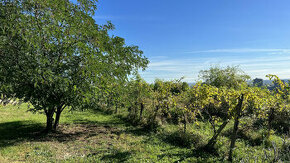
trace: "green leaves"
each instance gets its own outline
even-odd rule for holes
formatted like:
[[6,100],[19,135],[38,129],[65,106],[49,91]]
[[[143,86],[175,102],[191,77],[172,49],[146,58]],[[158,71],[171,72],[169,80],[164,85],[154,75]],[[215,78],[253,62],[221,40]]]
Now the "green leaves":
[[0,21],[0,52],[0,82],[10,87],[10,91],[5,91],[5,93],[25,100],[31,102],[36,110],[42,110],[53,109],[61,105],[70,106],[74,108],[93,107],[96,100],[108,86],[113,83],[126,81],[128,76],[137,70],[146,68],[148,61],[142,54],[143,52],[139,50],[137,46],[126,46],[124,38],[111,36],[107,33],[114,28],[112,24],[100,25],[96,24],[92,17],[96,8],[96,0],[79,0],[76,4],[66,0],[62,1],[56,0],[44,0],[40,1],[28,0],[5,0],[0,2],[0,10],[1,14]]
[[229,66],[225,68],[223,68],[216,66],[217,67],[212,67],[208,70],[204,70],[200,71],[199,77],[204,80],[207,84],[215,86],[219,88],[220,87],[224,87],[238,89],[243,85],[245,84],[246,80],[250,79],[250,77],[248,75],[244,74],[244,72],[236,66],[231,67]]

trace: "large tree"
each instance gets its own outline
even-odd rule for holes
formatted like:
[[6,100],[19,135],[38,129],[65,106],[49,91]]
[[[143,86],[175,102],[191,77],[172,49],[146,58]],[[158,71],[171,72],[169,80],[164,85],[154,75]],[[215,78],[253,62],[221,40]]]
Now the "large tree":
[[68,0],[1,0],[0,5],[0,75],[1,93],[21,99],[32,104],[35,111],[41,111],[45,113],[47,120],[46,131],[50,131],[57,128],[62,110],[67,107],[78,108],[88,107],[102,90],[103,85],[115,80],[126,80],[129,75],[140,68],[144,69],[147,65],[148,61],[143,55],[137,46],[127,46],[123,38],[114,36],[110,36],[108,32],[114,28],[113,24],[97,25],[93,17],[96,6],[97,0],[79,0],[73,3]]

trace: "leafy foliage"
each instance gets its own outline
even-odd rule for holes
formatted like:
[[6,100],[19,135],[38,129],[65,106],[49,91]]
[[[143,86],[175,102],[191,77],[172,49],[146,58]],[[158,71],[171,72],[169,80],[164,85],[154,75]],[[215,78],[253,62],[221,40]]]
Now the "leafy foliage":
[[28,101],[34,106],[33,111],[44,111],[47,116],[48,130],[50,130],[53,119],[54,112],[58,113],[55,124],[57,125],[60,114],[65,107],[82,108],[95,104],[95,99],[105,86],[101,84],[108,84],[114,81],[125,81],[128,75],[140,68],[145,68],[148,62],[146,58],[142,56],[142,52],[135,46],[126,46],[124,39],[116,36],[111,36],[107,33],[114,28],[112,24],[100,25],[96,24],[92,17],[96,8],[95,0],[82,0],[75,4],[67,0],[63,1],[53,0],[36,1],[30,0],[1,1],[1,41],[0,46],[1,50],[0,65],[0,81],[3,85],[1,91],[8,95]]
[[[277,76],[274,82],[281,83],[272,91],[265,88],[248,86],[246,82],[247,75],[239,75],[238,71],[235,67],[226,70],[218,69],[209,73],[221,72],[217,81],[222,79],[226,83],[234,80],[234,85],[228,84],[216,84],[216,80],[212,83],[206,83],[210,80],[204,83],[200,82],[191,87],[184,86],[181,80],[165,81],[157,79],[150,87],[138,75],[128,83],[128,100],[130,101],[129,112],[130,119],[139,120],[137,114],[141,112],[147,116],[143,117],[144,121],[140,124],[148,124],[153,127],[167,123],[172,123],[183,124],[183,133],[187,132],[188,125],[195,125],[199,126],[199,123],[208,123],[211,125],[212,135],[204,149],[209,150],[213,150],[217,145],[219,138],[229,124],[234,124],[229,134],[230,140],[230,148],[228,160],[233,161],[235,145],[241,131],[241,126],[247,123],[247,119],[252,119],[257,122],[262,121],[267,126],[271,126],[269,119],[275,119],[271,121],[277,121],[277,115],[281,116],[281,113],[288,115],[289,96],[288,85],[284,84]],[[283,116],[282,121],[289,125],[289,116]],[[267,142],[272,132],[272,127],[270,127],[268,133],[265,138]],[[146,111],[142,110],[138,105],[143,102],[146,106]],[[228,73],[232,73],[231,77],[225,78],[219,78],[228,75]],[[277,109],[272,113],[273,107]],[[251,128],[255,127],[253,122]],[[274,118],[271,114],[275,114]]]
[[[187,134],[188,125],[197,126],[201,123],[211,124],[208,143],[203,148],[207,150],[212,150],[219,145],[219,138],[230,123],[232,127],[228,128],[230,140],[228,160],[233,161],[234,151],[242,126],[246,120],[251,119],[257,123],[261,121],[267,131],[264,141],[269,141],[273,133],[280,129],[289,132],[290,120],[290,111],[289,106],[290,98],[290,86],[274,75],[268,75],[269,79],[274,81],[275,89],[269,90],[265,88],[251,87],[245,82],[250,78],[237,67],[213,67],[208,70],[200,71],[200,77],[204,82],[199,82],[191,87],[181,80],[163,81],[157,78],[153,84],[146,83],[137,72],[146,68],[148,61],[137,46],[127,46],[123,38],[116,36],[110,36],[109,32],[115,28],[110,22],[104,25],[97,25],[92,17],[96,9],[95,0],[80,0],[75,3],[69,1],[49,0],[38,1],[30,0],[5,0],[0,3],[0,83],[0,93],[1,103],[3,99],[16,98],[29,102],[33,105],[32,111],[45,113],[47,120],[46,130],[49,131],[57,128],[62,111],[66,108],[79,109],[94,108],[98,106],[119,114],[125,114],[130,120],[154,129],[166,123],[183,124],[183,134]],[[128,80],[129,75],[133,75],[132,79]],[[255,128],[253,121],[250,127]],[[287,150],[288,146],[284,145]],[[273,161],[277,161],[276,157]]]
[[203,79],[207,84],[215,86],[219,88],[220,87],[234,88],[236,89],[247,80],[251,78],[248,75],[244,74],[244,72],[236,66],[231,67],[229,66],[225,68],[221,68],[217,66],[216,67],[212,67],[208,70],[202,70],[199,75],[201,79]]

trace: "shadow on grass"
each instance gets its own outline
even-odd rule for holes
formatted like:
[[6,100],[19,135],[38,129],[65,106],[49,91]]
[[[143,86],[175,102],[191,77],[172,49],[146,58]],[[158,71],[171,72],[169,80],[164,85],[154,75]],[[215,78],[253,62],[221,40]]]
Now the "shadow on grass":
[[130,153],[132,152],[125,151],[127,152],[118,151],[116,152],[115,152],[112,154],[108,154],[102,157],[103,162],[104,161],[117,162],[123,162],[127,161],[132,154]]
[[122,125],[125,123],[121,121],[116,121],[112,120],[99,122],[100,121],[93,121],[85,119],[78,119],[71,121],[75,124],[86,124],[91,125],[106,126],[113,126]]
[[33,122],[34,121],[14,121],[16,122],[12,122],[0,123],[0,147],[12,146],[13,145],[17,143],[25,141],[29,141],[33,140],[37,137],[35,133],[40,131],[44,130],[44,126],[42,124]]
[[[10,122],[6,122],[0,123],[0,147],[6,147],[15,145],[19,143],[24,142],[31,141],[29,142],[38,141],[57,141],[61,142],[68,141],[73,141],[81,137],[85,137],[86,138],[100,134],[116,133],[117,134],[120,132],[117,127],[119,125],[130,125],[115,117],[110,118],[103,120],[98,121],[98,119],[94,120],[88,120],[81,116],[73,121],[73,124],[65,124],[61,123],[57,132],[46,134],[41,133],[45,128],[45,124],[39,123],[32,121],[27,120]],[[106,114],[96,110],[95,114],[103,115],[106,116]]]
[[185,134],[184,132],[179,130],[171,132],[166,131],[162,130],[159,132],[157,132],[149,128],[148,128],[140,126],[138,127],[132,127],[128,129],[125,131],[123,132],[131,134],[135,136],[144,136],[144,135],[149,137],[149,140],[147,141],[151,141],[150,138],[152,136],[156,137],[157,139],[170,145],[182,148],[187,148],[189,149],[193,147],[196,148],[198,148],[204,145],[205,145],[203,139],[205,138],[201,135],[196,134],[187,132]]
[[144,136],[148,135],[147,136],[152,134],[155,132],[147,128],[145,128],[141,126],[135,127],[136,126],[128,128],[123,132],[134,135],[135,136]]
[[[246,141],[249,145],[254,146],[258,146],[262,145],[263,141],[263,135],[260,133],[256,133],[258,132],[253,130],[255,129],[249,129],[247,130],[243,129],[239,129],[237,135],[237,139],[240,139]],[[228,128],[230,129],[224,131],[221,135],[230,138],[232,134],[232,128]]]
[[201,139],[203,138],[201,135],[191,134],[187,132],[185,133],[180,131],[177,131],[173,132],[164,133],[158,137],[162,138],[160,139],[163,141],[169,144],[179,147],[185,148],[189,148],[193,147],[197,148],[201,146],[203,144]]
[[224,158],[220,157],[215,153],[213,153],[199,149],[192,149],[194,150],[186,151],[181,151],[177,153],[171,153],[169,154],[165,153],[158,156],[159,160],[161,160],[166,157],[168,157],[175,158],[173,157],[179,158],[178,160],[174,161],[174,163],[187,162],[201,162],[199,163],[208,162],[224,162]]
[[45,134],[42,132],[45,128],[44,124],[33,122],[35,121],[16,121],[10,122],[0,123],[0,147],[6,147],[15,145],[19,143],[28,142],[42,142],[47,141],[68,142],[78,140],[84,140],[90,137],[100,134],[106,135],[111,134],[116,134],[120,133],[120,129],[109,123],[99,123],[73,124],[60,124],[59,128],[56,132]]
[[[87,138],[100,134],[106,135],[113,134],[119,135],[120,133],[132,134],[136,136],[141,136],[148,135],[148,143],[152,142],[151,137],[153,133],[149,130],[145,128],[139,127],[134,127],[132,126],[124,130],[115,125],[124,124],[130,126],[130,124],[123,121],[123,120],[116,118],[109,119],[104,121],[95,121],[83,119],[81,118],[73,121],[74,124],[61,124],[58,132],[45,135],[40,134],[40,131],[44,130],[44,124],[38,123],[34,121],[20,121],[0,123],[0,147],[6,147],[16,145],[19,143],[28,142],[54,141],[63,142],[68,142],[77,140],[86,141]],[[184,138],[178,134],[180,133],[169,133],[162,135],[158,134],[154,134],[153,136],[164,142],[175,146],[184,147],[188,148],[187,144],[197,143],[200,141],[198,135],[190,135],[186,142],[179,142]],[[158,156],[160,160],[165,157],[169,155],[175,156],[181,161],[194,157],[201,157],[204,161],[208,160],[213,157],[211,154],[200,150],[187,150],[187,152],[169,153],[165,153]],[[131,151],[114,151],[111,153],[103,156],[102,160],[106,161],[119,162],[124,162],[128,160],[131,156]],[[99,112],[97,114],[106,115]]]
[[[158,158],[161,162],[164,158],[169,157],[175,157],[179,159],[175,163],[180,162],[187,161],[192,162],[191,159],[193,159],[193,162],[207,162],[224,162],[224,157],[219,155],[218,150],[214,148],[210,150],[204,148],[205,143],[208,143],[204,141],[204,136],[196,134],[197,133],[192,133],[180,131],[169,132],[163,131],[156,133],[150,130],[150,129],[140,127],[138,128],[132,128],[129,130],[127,130],[124,132],[132,134],[136,136],[142,136],[146,135],[149,137],[143,142],[146,144],[155,144],[159,141],[163,142],[172,146],[170,149],[168,149],[158,156]],[[187,150],[182,150],[176,151],[176,147],[185,149]],[[158,141],[156,142],[153,137],[157,138]],[[174,152],[169,152],[172,150]]]

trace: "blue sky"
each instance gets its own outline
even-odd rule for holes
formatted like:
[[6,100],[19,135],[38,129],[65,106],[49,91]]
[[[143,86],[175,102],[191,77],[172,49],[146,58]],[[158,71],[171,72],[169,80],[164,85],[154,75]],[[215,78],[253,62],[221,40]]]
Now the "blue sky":
[[111,33],[125,38],[128,45],[137,45],[144,51],[144,55],[149,58],[150,63],[146,71],[141,72],[142,77],[149,82],[154,81],[157,77],[165,80],[176,79],[184,76],[186,82],[195,82],[198,78],[198,72],[211,66],[217,64],[221,66],[231,65],[237,65],[253,78],[257,77],[265,79],[265,75],[270,73],[275,74],[282,78],[290,78],[290,12],[289,8],[290,4],[290,0],[183,0],[99,0],[98,7],[95,17],[96,22],[103,24],[110,19],[117,29]]

